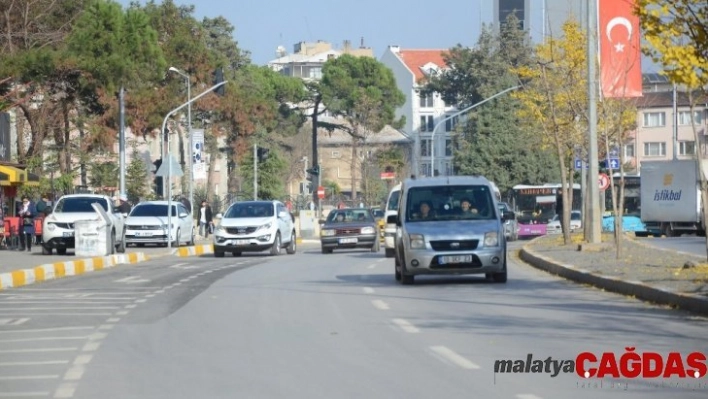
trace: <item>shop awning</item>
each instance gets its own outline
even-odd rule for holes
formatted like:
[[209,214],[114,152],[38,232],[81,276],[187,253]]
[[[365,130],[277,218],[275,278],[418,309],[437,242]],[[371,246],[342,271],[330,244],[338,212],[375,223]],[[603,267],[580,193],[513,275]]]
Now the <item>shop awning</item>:
[[9,176],[10,175],[0,172],[0,186],[10,186],[11,184]]
[[40,178],[38,175],[31,173],[27,172],[27,181],[24,183],[29,186],[39,186],[40,182]]
[[21,184],[25,183],[27,179],[26,172],[19,168],[13,166],[0,164],[0,173],[6,174],[10,183],[13,184]]

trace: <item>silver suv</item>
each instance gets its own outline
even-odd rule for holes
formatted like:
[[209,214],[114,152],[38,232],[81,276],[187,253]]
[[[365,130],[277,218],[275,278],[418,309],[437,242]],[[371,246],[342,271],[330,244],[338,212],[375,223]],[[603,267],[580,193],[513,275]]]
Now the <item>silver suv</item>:
[[506,218],[514,216],[500,212],[491,184],[486,178],[475,176],[451,176],[404,180],[402,187],[398,215],[389,216],[387,223],[396,224],[395,249],[395,279],[404,284],[413,284],[416,275],[431,274],[483,274],[497,282],[503,283],[507,281],[507,247],[503,224]]

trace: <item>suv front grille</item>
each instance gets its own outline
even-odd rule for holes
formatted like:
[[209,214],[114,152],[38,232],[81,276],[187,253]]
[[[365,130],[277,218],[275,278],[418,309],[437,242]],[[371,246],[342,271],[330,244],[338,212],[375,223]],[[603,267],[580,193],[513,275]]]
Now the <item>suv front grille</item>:
[[336,235],[355,235],[360,234],[361,230],[360,228],[343,228],[341,229],[336,229]]
[[162,227],[157,225],[130,225],[126,226],[126,229],[131,230],[158,230],[162,229]]
[[256,231],[257,227],[229,227],[225,229],[228,234],[237,235],[241,235],[250,234]]
[[436,241],[430,241],[431,247],[436,251],[445,251],[468,250],[473,250],[477,248],[478,244],[478,240],[440,240]]

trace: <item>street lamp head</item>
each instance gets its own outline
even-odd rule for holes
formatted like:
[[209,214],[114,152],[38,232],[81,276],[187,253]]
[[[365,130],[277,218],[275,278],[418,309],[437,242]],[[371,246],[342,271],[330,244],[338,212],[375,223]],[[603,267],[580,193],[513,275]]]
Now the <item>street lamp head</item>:
[[169,71],[176,72],[180,73],[178,72],[180,72],[177,68],[173,67],[171,67],[170,66]]

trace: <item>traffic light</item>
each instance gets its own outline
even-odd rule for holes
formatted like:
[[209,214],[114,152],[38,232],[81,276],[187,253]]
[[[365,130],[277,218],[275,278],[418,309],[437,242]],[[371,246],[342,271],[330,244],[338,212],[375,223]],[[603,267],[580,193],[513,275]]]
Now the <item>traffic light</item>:
[[313,168],[309,169],[307,169],[307,173],[310,175],[314,176],[318,176],[320,173],[320,169],[319,165],[315,165]]
[[[217,68],[214,72],[213,76],[214,74],[213,84],[215,85],[224,82],[224,77],[223,70],[222,68]],[[220,96],[224,96],[225,94],[225,85],[223,85],[213,90],[215,93]]]
[[267,160],[269,153],[269,149],[267,148],[258,147],[257,150],[257,154],[258,162],[261,163],[265,162]]
[[[163,192],[163,178],[159,176],[155,176],[153,183],[154,185],[154,190],[155,192],[158,197],[164,197]],[[155,174],[158,171],[162,163],[162,159],[158,159],[153,162],[153,164],[155,167]]]

